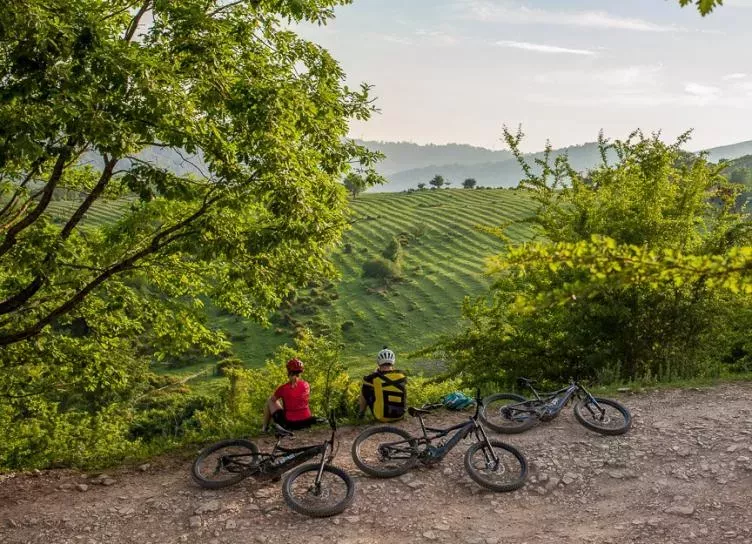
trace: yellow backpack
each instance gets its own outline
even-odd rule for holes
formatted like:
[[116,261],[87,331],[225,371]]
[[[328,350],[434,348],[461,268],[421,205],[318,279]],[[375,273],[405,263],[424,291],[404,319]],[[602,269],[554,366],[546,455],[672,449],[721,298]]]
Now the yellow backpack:
[[394,370],[383,373],[378,371],[373,379],[372,384],[366,384],[373,386],[375,399],[372,409],[374,417],[378,420],[384,422],[389,422],[398,420],[402,418],[406,410],[407,403],[406,396],[406,376],[400,370]]

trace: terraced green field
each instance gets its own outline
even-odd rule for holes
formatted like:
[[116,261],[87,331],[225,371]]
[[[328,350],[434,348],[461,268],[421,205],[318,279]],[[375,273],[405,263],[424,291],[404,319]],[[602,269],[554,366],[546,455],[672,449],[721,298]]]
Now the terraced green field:
[[[337,329],[345,322],[351,327],[343,332],[346,362],[354,372],[373,366],[373,356],[386,344],[400,355],[428,345],[439,336],[456,330],[461,320],[460,308],[464,297],[484,294],[490,281],[484,274],[485,258],[498,252],[502,245],[499,239],[479,230],[478,225],[494,226],[532,216],[534,203],[517,191],[500,189],[488,190],[449,189],[400,193],[361,194],[353,203],[353,228],[345,235],[341,250],[333,257],[341,276],[335,288],[338,296],[331,305],[320,309],[320,317]],[[366,261],[380,255],[392,238],[407,233],[410,242],[403,249],[403,280],[391,283],[385,289],[379,282],[362,277],[362,265]],[[234,342],[237,353],[252,365],[267,356],[255,347],[269,347],[268,337],[273,331],[257,331],[246,339]],[[510,226],[507,233],[514,241],[528,237],[528,227],[519,224]],[[404,364],[429,372],[434,369],[434,362],[416,360]]]
[[[121,199],[112,201],[99,201],[95,203],[85,216],[83,223],[86,225],[97,226],[115,222],[123,215],[123,213],[130,204],[129,199]],[[54,219],[62,221],[67,220],[74,212],[81,202],[69,200],[59,200],[50,202],[47,211]]]
[[[502,246],[500,239],[479,230],[479,226],[495,226],[529,217],[533,213],[534,203],[518,191],[502,189],[484,190],[447,189],[418,191],[409,193],[381,193],[361,195],[353,201],[352,229],[345,235],[338,252],[332,257],[341,275],[333,287],[335,292],[329,305],[315,307],[316,315],[296,316],[302,320],[315,319],[342,333],[346,361],[354,373],[372,367],[374,355],[386,344],[400,356],[429,344],[440,336],[456,330],[461,320],[460,308],[464,297],[482,295],[491,281],[484,274],[485,258],[498,252]],[[291,331],[275,327],[264,329],[247,319],[211,311],[211,321],[229,334],[238,356],[250,366],[260,366],[276,347],[291,340]],[[364,278],[362,272],[363,263],[380,255],[393,238],[401,235],[408,243],[403,248],[402,279],[385,285],[380,281]],[[126,200],[96,204],[85,218],[88,224],[97,225],[115,221],[129,204]],[[435,361],[400,359],[401,366],[429,372],[436,370]],[[70,215],[76,203],[69,201],[56,201],[51,204],[52,217]],[[514,241],[528,237],[528,227],[516,223],[506,231]]]

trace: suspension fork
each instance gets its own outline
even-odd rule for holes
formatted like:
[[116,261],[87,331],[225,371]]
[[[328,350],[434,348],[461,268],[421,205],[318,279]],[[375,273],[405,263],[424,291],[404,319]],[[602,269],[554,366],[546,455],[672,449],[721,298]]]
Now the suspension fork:
[[593,404],[600,414],[600,419],[602,419],[605,413],[605,409],[601,407],[595,398],[590,394],[588,390],[581,386],[579,386],[584,393],[587,401],[588,401],[585,405],[586,407],[593,417],[597,417],[591,406]]
[[315,485],[317,489],[320,485],[324,468],[327,463],[327,454],[330,447],[330,443],[328,441],[324,443],[324,448],[322,452],[321,461],[317,475],[315,481]]
[[490,463],[492,460],[495,464],[499,464],[499,459],[494,450],[486,433],[484,429],[481,425],[478,425],[477,421],[474,421],[476,438],[479,442],[483,442],[486,446],[486,448],[483,448],[483,453],[487,463]]

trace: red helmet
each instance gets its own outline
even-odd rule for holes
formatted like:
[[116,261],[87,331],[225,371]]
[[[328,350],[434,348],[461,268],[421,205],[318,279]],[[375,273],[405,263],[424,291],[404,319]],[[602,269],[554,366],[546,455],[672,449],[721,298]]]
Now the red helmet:
[[287,370],[289,372],[301,372],[305,369],[302,361],[297,358],[293,358],[288,360],[286,364]]

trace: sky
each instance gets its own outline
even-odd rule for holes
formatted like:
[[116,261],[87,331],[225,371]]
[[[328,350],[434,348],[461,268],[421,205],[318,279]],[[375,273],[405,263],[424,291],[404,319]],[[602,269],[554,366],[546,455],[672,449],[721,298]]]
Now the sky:
[[677,0],[354,0],[353,4],[336,8],[336,18],[325,26],[299,26],[299,33],[328,49],[346,71],[348,84],[370,83],[380,112],[366,123],[356,122],[351,125],[351,136],[362,139],[424,143],[465,143],[493,149],[505,148],[501,138],[502,126],[521,127],[526,136],[523,151],[540,151],[548,139],[555,148],[595,141],[600,128],[609,138],[623,138],[638,127],[646,132],[661,131],[665,138],[673,138],[687,130],[694,129],[689,149],[702,149],[752,139],[752,0],[725,0],[724,6],[704,18],[692,7],[680,8]]

